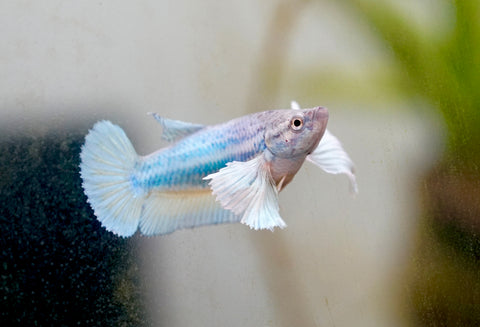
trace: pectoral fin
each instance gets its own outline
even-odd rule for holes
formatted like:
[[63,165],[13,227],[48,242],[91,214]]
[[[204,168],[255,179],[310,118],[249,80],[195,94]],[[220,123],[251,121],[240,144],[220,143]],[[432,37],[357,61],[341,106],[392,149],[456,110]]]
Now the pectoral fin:
[[291,103],[291,109],[296,110],[301,110],[301,108],[299,104],[294,100],[292,100]]
[[358,188],[354,172],[354,165],[352,161],[341,145],[340,141],[327,130],[326,130],[318,146],[311,154],[307,156],[307,160],[315,164],[328,173],[335,174],[343,173],[347,175],[350,181],[350,188],[352,193],[358,193]]
[[162,125],[163,129],[162,138],[168,142],[172,142],[191,134],[205,127],[204,125],[191,123],[182,121],[169,119],[162,117],[156,113],[149,113]]
[[256,230],[261,229],[268,229],[273,230],[274,227],[284,228],[286,225],[279,214],[278,197],[278,192],[269,170],[269,166],[262,155],[246,162],[230,162],[216,173],[208,175],[203,179],[211,180],[209,184],[217,200],[221,204],[223,208],[231,211],[235,214],[242,217],[241,222]]

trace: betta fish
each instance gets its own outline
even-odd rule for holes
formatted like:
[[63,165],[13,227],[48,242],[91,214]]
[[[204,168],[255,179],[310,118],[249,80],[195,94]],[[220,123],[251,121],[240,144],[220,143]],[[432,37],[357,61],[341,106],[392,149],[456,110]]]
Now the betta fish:
[[219,223],[240,222],[255,230],[287,227],[279,213],[278,195],[292,180],[306,159],[329,173],[344,173],[349,177],[352,191],[357,192],[353,163],[337,139],[326,128],[329,115],[326,108],[300,109],[297,103],[292,102],[292,109],[274,110],[255,113],[215,125],[208,126],[164,118],[156,114],[152,114],[162,127],[162,138],[171,144],[147,156],[138,155],[122,128],[107,121],[98,121],[89,132],[82,147],[80,170],[84,191],[97,218],[107,230],[124,237],[133,235],[139,229],[143,235],[156,235],[167,234],[179,229]]

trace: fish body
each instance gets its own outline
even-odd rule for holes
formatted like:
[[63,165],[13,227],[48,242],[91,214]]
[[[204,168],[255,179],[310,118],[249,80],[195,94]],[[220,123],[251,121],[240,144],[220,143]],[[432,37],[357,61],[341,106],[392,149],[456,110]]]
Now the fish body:
[[262,137],[265,127],[261,122],[261,115],[256,114],[240,119],[236,119],[223,124],[208,126],[175,142],[171,145],[149,155],[139,158],[133,177],[134,184],[144,190],[154,189],[159,190],[172,190],[176,191],[201,188],[208,188],[208,182],[202,178],[225,167],[226,163],[233,161],[246,161],[251,159],[259,153],[265,150],[265,143]]
[[[329,161],[332,153],[343,154],[343,158],[333,165],[340,172],[347,173],[354,185],[353,164],[336,139],[327,132],[338,143],[331,149],[320,145],[322,137],[326,132],[328,113],[327,108],[317,107],[310,109],[274,110],[256,113],[235,119],[222,124],[207,126],[166,119],[153,114],[163,127],[162,137],[172,144],[146,156],[138,156],[127,137],[121,128],[107,121],[98,122],[88,134],[81,153],[81,174],[86,195],[97,217],[107,229],[121,236],[130,236],[139,228],[144,235],[167,234],[178,229],[210,224],[239,221],[255,229],[270,229],[287,226],[279,215],[278,193],[289,183],[307,158],[321,167]],[[315,152],[319,149],[328,150],[315,161]]]

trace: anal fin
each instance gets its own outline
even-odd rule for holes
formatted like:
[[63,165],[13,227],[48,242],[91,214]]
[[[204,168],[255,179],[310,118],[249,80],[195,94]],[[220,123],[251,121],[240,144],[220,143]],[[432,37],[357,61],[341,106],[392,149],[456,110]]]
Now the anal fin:
[[222,208],[208,189],[203,190],[196,190],[172,192],[174,191],[164,192],[152,191],[147,197],[145,201],[141,218],[139,223],[142,234],[149,236],[167,234],[179,229],[190,228],[204,225],[234,222],[241,220],[231,212]]

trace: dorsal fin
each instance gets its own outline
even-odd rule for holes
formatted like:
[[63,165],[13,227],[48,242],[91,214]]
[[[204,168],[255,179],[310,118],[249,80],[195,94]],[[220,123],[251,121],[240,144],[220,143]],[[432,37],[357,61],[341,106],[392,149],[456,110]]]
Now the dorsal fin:
[[148,113],[151,115],[161,124],[163,128],[162,139],[163,139],[169,142],[173,142],[179,139],[189,135],[205,127],[204,125],[200,124],[194,124],[192,123],[169,119],[162,117],[156,113]]

